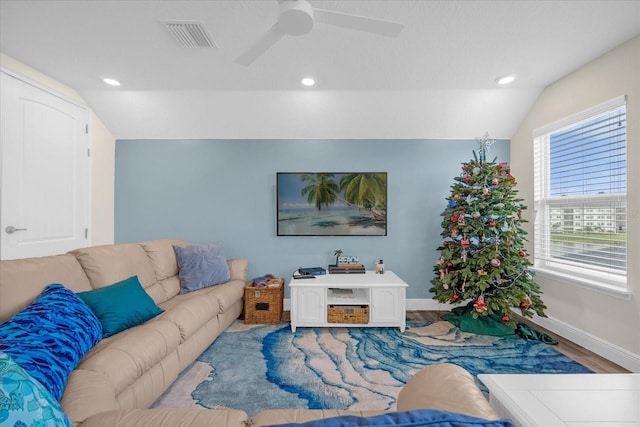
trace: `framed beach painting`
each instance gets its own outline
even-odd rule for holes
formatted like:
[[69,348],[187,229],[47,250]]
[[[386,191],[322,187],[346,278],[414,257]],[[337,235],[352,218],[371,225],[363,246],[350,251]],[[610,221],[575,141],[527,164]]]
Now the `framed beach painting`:
[[387,172],[277,172],[277,236],[387,236]]

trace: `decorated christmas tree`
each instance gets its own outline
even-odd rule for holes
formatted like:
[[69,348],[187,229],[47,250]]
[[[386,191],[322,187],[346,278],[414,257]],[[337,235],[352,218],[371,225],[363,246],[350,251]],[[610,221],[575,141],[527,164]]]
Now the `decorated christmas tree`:
[[531,263],[525,250],[526,232],[520,227],[523,222],[522,213],[526,208],[517,197],[516,182],[507,163],[487,162],[486,157],[493,140],[486,135],[477,139],[479,146],[478,152],[473,151],[473,160],[462,164],[462,173],[454,179],[447,205],[442,215],[442,245],[438,248],[440,256],[434,267],[435,276],[431,282],[433,286],[430,290],[438,302],[467,305],[456,308],[445,318],[466,331],[494,335],[511,335],[519,324],[512,317],[512,308],[517,308],[523,316],[532,317],[534,313],[544,317],[545,306],[540,297],[540,289],[533,279],[533,272],[528,269]]

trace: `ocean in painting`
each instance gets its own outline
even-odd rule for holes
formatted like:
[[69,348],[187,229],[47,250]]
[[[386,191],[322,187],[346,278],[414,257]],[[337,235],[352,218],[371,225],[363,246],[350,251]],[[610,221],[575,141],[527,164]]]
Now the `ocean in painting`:
[[366,210],[348,206],[330,207],[319,210],[306,206],[281,209],[278,213],[278,235],[386,235],[386,224],[381,221],[375,220],[371,214]]

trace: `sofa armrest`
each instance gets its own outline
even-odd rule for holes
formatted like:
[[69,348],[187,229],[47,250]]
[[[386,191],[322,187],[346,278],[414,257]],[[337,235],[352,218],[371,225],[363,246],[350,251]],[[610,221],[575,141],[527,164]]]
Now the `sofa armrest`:
[[229,267],[230,273],[230,281],[237,280],[247,283],[248,267],[248,260],[243,258],[233,258],[231,259],[227,259],[227,263]]
[[426,366],[420,370],[411,377],[399,393],[397,404],[397,411],[406,411],[418,409],[435,409],[467,415],[490,420],[499,420],[499,416],[489,403],[475,382],[474,377],[462,367],[452,364],[443,363]]
[[240,410],[232,409],[177,408],[157,408],[151,409],[119,410],[100,413],[92,416],[79,426],[84,427],[139,427],[143,426],[164,427],[210,427],[214,426],[225,427],[248,427],[248,417],[246,413]]
[[98,372],[76,368],[71,374],[66,385],[64,393],[60,402],[63,409],[75,426],[81,423],[93,414],[120,409],[120,406],[116,399],[116,392],[110,381],[105,376]]

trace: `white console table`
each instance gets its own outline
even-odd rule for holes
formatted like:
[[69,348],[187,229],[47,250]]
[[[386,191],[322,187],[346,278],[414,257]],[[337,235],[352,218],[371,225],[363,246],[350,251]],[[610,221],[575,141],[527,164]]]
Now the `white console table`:
[[[294,333],[297,327],[346,327],[350,326],[369,327],[399,327],[403,333],[406,326],[406,289],[409,285],[391,271],[386,270],[384,274],[376,274],[372,270],[364,273],[334,274],[319,275],[312,279],[291,279],[289,285],[291,293],[291,329]],[[328,323],[328,305],[347,306],[369,306],[369,319],[367,324],[339,323]],[[337,289],[353,291],[346,296]]]
[[490,403],[501,417],[511,419],[517,427],[603,427],[607,426],[624,427],[640,427],[640,374],[622,374],[482,374],[477,377],[488,387]]

